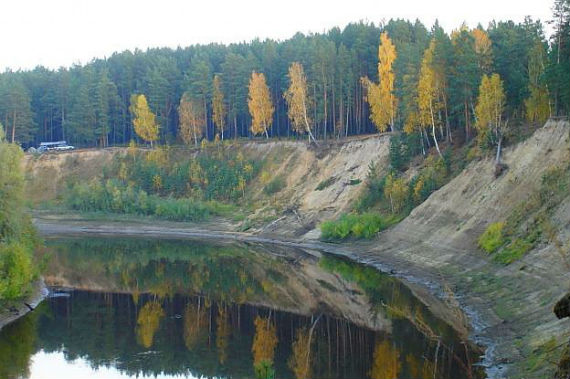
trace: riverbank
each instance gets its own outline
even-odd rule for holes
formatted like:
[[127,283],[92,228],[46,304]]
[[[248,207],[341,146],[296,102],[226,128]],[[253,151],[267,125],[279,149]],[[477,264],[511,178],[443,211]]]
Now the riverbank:
[[48,291],[42,278],[33,283],[31,293],[22,299],[12,301],[0,304],[0,330],[5,326],[13,322],[19,318],[34,310],[48,295]]

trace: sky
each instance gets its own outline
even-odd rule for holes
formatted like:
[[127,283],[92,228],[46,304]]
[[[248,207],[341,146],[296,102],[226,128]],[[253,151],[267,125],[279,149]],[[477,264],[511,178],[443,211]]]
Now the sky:
[[336,26],[342,28],[351,22],[368,21],[376,24],[394,18],[419,19],[429,28],[437,18],[447,32],[454,30],[464,21],[472,28],[479,23],[486,26],[492,19],[522,21],[527,14],[544,22],[550,19],[553,0],[390,0],[279,0],[102,0],[2,0],[0,9],[3,16],[0,25],[0,71],[7,69],[31,69],[39,65],[54,69],[88,62],[95,58],[105,58],[116,52],[153,47],[185,47],[193,44],[228,43],[270,38],[280,40],[288,39],[298,31],[305,33],[322,32]]

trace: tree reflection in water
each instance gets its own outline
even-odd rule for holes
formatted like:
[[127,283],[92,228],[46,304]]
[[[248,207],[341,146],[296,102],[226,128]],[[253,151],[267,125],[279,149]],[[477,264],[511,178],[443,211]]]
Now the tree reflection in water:
[[[167,376],[289,378],[390,378],[450,378],[483,377],[482,370],[472,368],[479,353],[462,342],[448,325],[437,318],[397,280],[364,266],[329,257],[318,259],[274,248],[268,249],[243,245],[212,245],[191,241],[97,240],[70,239],[51,242],[54,258],[46,276],[48,283],[86,289],[96,287],[98,291],[76,289],[69,296],[50,298],[35,311],[0,333],[0,377],[26,376],[30,359],[37,351],[60,352],[69,361],[82,357],[93,367],[112,367],[129,376]],[[308,307],[312,295],[323,302]],[[345,314],[357,316],[358,325],[345,318]]]

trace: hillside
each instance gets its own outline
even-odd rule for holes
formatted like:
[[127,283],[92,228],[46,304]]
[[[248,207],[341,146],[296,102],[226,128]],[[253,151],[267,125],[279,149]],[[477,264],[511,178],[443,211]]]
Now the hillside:
[[[350,208],[350,202],[358,196],[372,163],[387,168],[389,139],[387,135],[352,138],[343,142],[322,142],[316,147],[309,146],[304,142],[281,141],[261,142],[230,142],[224,149],[242,154],[245,158],[261,163],[261,174],[248,184],[245,198],[239,201],[246,210],[250,232],[267,233],[274,231],[279,235],[298,236],[315,229],[319,221],[337,216]],[[101,177],[106,167],[110,166],[116,157],[125,157],[128,149],[120,148],[88,149],[62,153],[37,156],[27,155],[24,161],[27,182],[26,197],[35,206],[58,203],[70,182],[87,182],[94,178]],[[174,149],[174,156],[196,156],[200,154],[208,155],[213,153],[196,149]],[[268,182],[276,178],[282,180],[283,184],[274,194],[267,194],[264,189]],[[322,190],[316,190],[317,185],[333,177],[333,182]],[[229,227],[233,230],[241,226],[236,224]],[[141,150],[142,154],[148,154],[149,150]]]
[[[565,321],[557,321],[552,311],[553,304],[567,291],[570,274],[561,253],[567,251],[570,238],[570,195],[563,194],[561,200],[550,205],[545,214],[554,228],[554,237],[545,235],[521,258],[509,264],[500,263],[477,247],[477,239],[491,223],[507,220],[541,191],[543,179],[553,167],[567,167],[570,154],[569,126],[567,122],[550,121],[525,141],[505,149],[503,159],[508,168],[497,178],[494,174],[494,163],[491,157],[471,162],[463,171],[412,211],[401,223],[382,233],[372,241],[355,241],[337,246],[336,252],[384,269],[391,269],[414,287],[426,287],[443,298],[457,299],[470,318],[475,340],[488,346],[486,364],[490,366],[487,374],[493,377],[550,377],[565,340]],[[243,207],[248,216],[242,220],[219,220],[195,225],[205,230],[243,230],[244,223],[250,223],[249,234],[314,243],[319,237],[318,223],[348,210],[362,189],[370,164],[376,163],[384,173],[388,170],[389,135],[382,135],[323,144],[315,148],[301,142],[282,141],[241,143],[227,148],[236,149],[245,156],[262,162],[261,172],[271,173],[271,178],[282,177],[285,184],[284,188],[270,195],[265,192],[262,173],[247,185],[248,200]],[[87,180],[102,173],[115,154],[127,154],[125,149],[107,149],[82,151],[37,157],[28,156],[25,162],[28,182],[27,193],[37,203],[56,200],[69,178],[77,174],[78,180]],[[522,226],[522,233],[532,230],[536,225],[528,222]],[[319,184],[334,177],[324,189],[318,191]],[[176,224],[162,223],[166,232]],[[152,230],[160,230],[160,223],[152,222]],[[44,223],[54,222],[42,216]],[[558,248],[554,241],[561,241]]]

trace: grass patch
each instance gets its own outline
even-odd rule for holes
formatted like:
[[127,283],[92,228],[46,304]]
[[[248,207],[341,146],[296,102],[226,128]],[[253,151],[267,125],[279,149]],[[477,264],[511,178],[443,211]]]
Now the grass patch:
[[540,369],[544,367],[544,362],[556,362],[562,348],[557,346],[557,340],[553,337],[536,348],[531,351],[529,356],[526,359],[526,369],[530,372],[535,372]]
[[524,239],[517,238],[510,243],[503,249],[493,256],[493,260],[498,263],[506,265],[516,261],[521,258],[529,251],[534,247],[534,244]]
[[354,213],[341,215],[339,219],[326,221],[320,225],[321,231],[321,238],[326,241],[343,240],[349,238],[373,238],[379,231],[383,230],[396,223],[401,220],[396,216],[392,216],[384,217],[377,213],[368,212],[361,214]]
[[496,251],[505,243],[503,235],[503,231],[505,224],[504,222],[497,222],[489,225],[482,235],[478,238],[478,246],[489,254],[493,253]]

